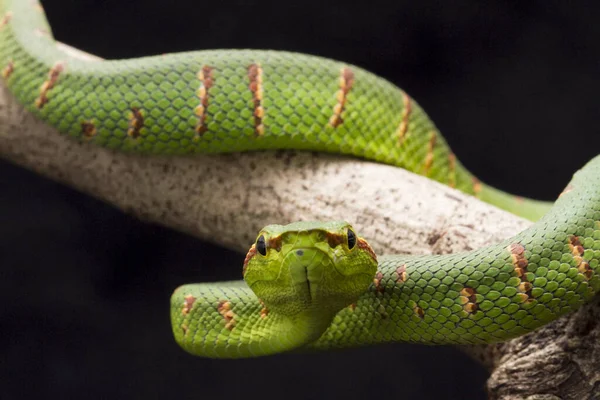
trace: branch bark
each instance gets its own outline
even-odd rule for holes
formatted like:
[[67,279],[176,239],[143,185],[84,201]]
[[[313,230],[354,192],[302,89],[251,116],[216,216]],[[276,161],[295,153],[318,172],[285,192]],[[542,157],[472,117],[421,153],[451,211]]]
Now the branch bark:
[[[345,219],[353,223],[379,253],[439,254],[469,250],[503,240],[530,225],[525,221],[445,186],[397,168],[346,158],[314,153],[278,152],[252,153],[186,158],[137,156],[112,152],[89,144],[72,141],[39,121],[19,105],[3,85],[0,89],[0,157],[76,188],[149,222],[161,224],[240,251],[245,251],[261,227],[269,223],[285,223],[295,220]],[[502,344],[464,348],[492,371],[487,387],[491,399],[600,399],[600,303],[598,299],[580,310],[528,335]]]

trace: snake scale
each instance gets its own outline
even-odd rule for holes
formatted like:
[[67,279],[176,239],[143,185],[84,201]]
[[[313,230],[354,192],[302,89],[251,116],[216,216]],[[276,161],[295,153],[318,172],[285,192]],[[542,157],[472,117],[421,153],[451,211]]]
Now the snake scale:
[[72,138],[119,151],[153,154],[184,155],[278,149],[312,150],[351,155],[406,168],[537,222],[525,231],[499,244],[466,253],[438,256],[376,256],[366,241],[346,222],[304,222],[264,227],[244,260],[245,281],[187,285],[177,288],[171,299],[171,318],[175,340],[189,353],[211,357],[250,357],[298,349],[325,349],[397,341],[433,344],[469,344],[502,341],[531,331],[588,302],[600,289],[600,156],[592,160],[575,176],[554,205],[516,197],[483,184],[463,167],[427,115],[408,94],[385,80],[355,66],[318,57],[279,51],[233,50],[200,51],[116,61],[86,61],[57,46],[40,4],[33,0],[0,0],[0,69],[5,85],[30,112]]

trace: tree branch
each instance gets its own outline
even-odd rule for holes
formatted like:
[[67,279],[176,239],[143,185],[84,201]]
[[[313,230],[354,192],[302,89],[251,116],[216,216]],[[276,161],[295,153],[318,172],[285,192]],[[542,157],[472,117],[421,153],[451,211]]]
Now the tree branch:
[[[6,159],[110,203],[142,219],[167,226],[244,252],[260,228],[269,223],[285,223],[296,220],[344,219],[353,223],[379,253],[439,254],[469,250],[500,241],[527,227],[529,223],[445,186],[397,168],[325,154],[286,152],[249,153],[200,157],[148,157],[111,152],[89,144],[75,142],[39,121],[21,107],[3,85],[0,89],[0,155]],[[581,399],[600,398],[600,303],[596,301],[576,312],[526,336],[499,345],[473,346],[464,348],[493,370],[487,386],[492,399]]]

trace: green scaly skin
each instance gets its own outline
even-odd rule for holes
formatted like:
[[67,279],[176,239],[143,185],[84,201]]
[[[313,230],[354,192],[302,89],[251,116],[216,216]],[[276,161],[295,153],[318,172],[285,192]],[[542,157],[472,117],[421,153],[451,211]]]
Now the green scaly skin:
[[[600,291],[600,155],[576,174],[550,212],[529,229],[499,244],[468,252],[448,255],[420,256],[391,255],[379,257],[378,271],[369,287],[351,307],[342,306],[337,314],[317,316],[327,320],[326,328],[317,335],[312,331],[295,331],[295,342],[268,334],[280,324],[281,313],[271,312],[263,319],[264,308],[277,307],[278,301],[267,302],[263,288],[249,287],[242,283],[195,284],[178,287],[171,299],[171,317],[174,336],[179,344],[189,353],[207,357],[232,358],[256,356],[255,347],[263,343],[261,355],[301,348],[324,349],[349,347],[388,342],[411,342],[425,344],[478,344],[502,341],[527,333],[581,306]],[[315,235],[314,243],[330,246],[320,232],[335,232],[336,225],[324,223],[297,223],[275,229],[267,227],[262,230],[290,245],[288,253],[297,248],[294,234]],[[336,263],[365,265],[365,257],[355,258],[370,251],[366,248],[346,259],[342,258]],[[281,255],[275,246],[270,246],[265,258],[279,259]],[[283,283],[278,287],[281,292],[289,294],[291,285]],[[225,316],[219,305],[228,302],[229,317]],[[345,250],[345,243],[338,243],[336,249]],[[302,318],[318,318],[304,314]]]
[[[302,149],[348,154],[401,167],[454,187],[526,218],[536,220],[547,211],[551,204],[516,197],[478,183],[455,157],[433,123],[415,101],[391,83],[355,66],[318,57],[286,52],[243,50],[222,50],[193,52],[126,60],[89,62],[73,57],[57,47],[43,12],[35,0],[0,0],[0,18],[4,18],[0,32],[0,69],[13,71],[3,80],[20,102],[31,112],[69,136],[116,150],[152,154],[175,154],[217,153],[275,149]],[[47,100],[42,107],[38,107],[42,86],[49,81],[50,70],[58,71],[57,64],[63,68],[45,94]],[[345,82],[346,93],[341,108],[344,71],[350,71],[352,77]],[[251,65],[260,66],[260,77],[250,78]],[[337,126],[332,125],[336,109],[341,112]],[[135,118],[132,109],[137,109],[141,118]],[[251,79],[259,84],[251,88]]]
[[[247,357],[271,354],[295,349],[318,339],[341,309],[357,301],[370,285],[377,268],[377,262],[374,253],[363,250],[357,244],[349,249],[346,233],[351,227],[347,222],[298,222],[286,226],[272,225],[265,227],[258,235],[266,238],[268,251],[263,257],[254,244],[248,253],[244,266],[244,282],[229,282],[216,285],[210,284],[182,286],[173,294],[171,316],[176,340],[187,350],[194,354],[212,357]],[[334,247],[328,243],[327,234],[342,238]],[[251,291],[259,294],[261,302]]]
[[[71,56],[56,46],[42,10],[33,0],[0,0],[0,67],[6,85],[27,109],[68,136],[120,151],[172,155],[276,149],[306,149],[353,155],[405,168],[454,187],[534,221],[547,212],[549,204],[513,196],[479,183],[456,159],[430,119],[410,97],[390,83],[355,66],[306,55],[271,51],[225,50],[194,52],[128,60],[87,62]],[[387,256],[379,258],[379,272],[354,307],[345,307],[337,313],[305,309],[292,315],[278,310],[277,300],[266,306],[276,310],[264,315],[263,306],[243,282],[183,286],[172,296],[172,322],[176,341],[193,354],[218,357],[243,357],[307,347],[319,348],[342,347],[389,341],[432,343],[489,343],[523,334],[579,306],[599,291],[600,225],[600,159],[596,158],[572,180],[573,189],[559,199],[553,209],[530,229],[504,243],[469,253],[432,257]],[[308,230],[310,236],[335,230],[336,226],[316,225]],[[286,227],[293,233],[298,226]]]

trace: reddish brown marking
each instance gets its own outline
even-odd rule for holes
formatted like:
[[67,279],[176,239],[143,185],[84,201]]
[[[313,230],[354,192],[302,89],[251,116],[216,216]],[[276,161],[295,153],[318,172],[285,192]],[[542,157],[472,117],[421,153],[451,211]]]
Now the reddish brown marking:
[[250,248],[245,258],[243,265],[243,276],[245,276],[246,272],[247,266],[250,260],[255,256],[257,252],[255,244],[253,244]]
[[235,327],[235,315],[232,310],[232,306],[230,302],[226,300],[220,300],[217,307],[218,312],[222,315],[225,321],[225,325],[226,329],[231,330]]
[[273,237],[269,238],[267,245],[267,248],[274,249],[279,252],[280,251],[281,251],[282,244],[282,240],[281,236],[275,236],[277,237]]
[[521,244],[517,243],[514,243],[510,245],[506,248],[512,253],[510,254],[520,255],[524,254],[525,248]]
[[464,287],[460,293],[460,301],[463,305],[463,309],[468,313],[473,313],[478,310],[478,306],[476,294],[477,294],[475,289],[471,287]]
[[384,292],[384,288],[382,285],[383,275],[381,272],[377,272],[375,277],[373,280],[374,285],[376,290],[378,293],[382,293]]
[[261,310],[260,315],[261,319],[266,319],[269,313],[269,310],[265,307],[264,306]]
[[582,261],[578,266],[578,271],[585,276],[586,279],[589,280],[591,279],[593,275],[593,271],[588,262],[584,261]]
[[4,79],[8,79],[12,74],[14,71],[14,64],[13,60],[10,60],[6,66],[2,71],[2,75]]
[[424,163],[424,175],[428,175],[429,172],[431,168],[434,158],[434,150],[437,139],[437,136],[435,131],[430,132],[430,137],[429,139],[427,152]]
[[182,324],[181,326],[184,336],[187,335],[188,331],[188,326],[186,324]]
[[461,295],[466,297],[469,300],[467,301],[475,302],[476,300],[476,296],[475,298],[476,292],[476,291],[474,288],[465,286],[461,291]]
[[357,237],[357,247],[362,250],[366,251],[372,258],[373,260],[377,262],[377,257],[375,253],[368,243],[367,242],[367,241],[359,237]]
[[81,124],[82,133],[85,138],[91,138],[96,135],[97,131],[95,124],[91,121],[82,121]]
[[520,296],[524,299],[523,301],[533,301],[532,292],[533,285],[529,281],[526,274],[527,272],[528,261],[525,256],[525,250],[524,246],[518,243],[513,243],[508,246],[507,249],[511,254],[512,258],[512,262],[516,275],[520,278],[521,282],[518,287],[519,291],[526,297]]
[[259,300],[260,305],[261,303],[262,308],[260,312],[260,315],[261,319],[265,319],[268,317],[269,311],[264,302],[260,299]]
[[189,313],[193,307],[194,302],[195,304],[196,298],[192,295],[187,295],[189,296],[185,296],[184,301],[182,312],[183,316],[184,315],[190,314]]
[[198,118],[198,122],[196,126],[196,133],[201,137],[208,129],[206,122],[208,112],[209,98],[209,90],[214,84],[214,79],[213,68],[209,66],[203,66],[201,70],[198,72],[197,76],[200,81],[200,85],[197,91],[197,95],[199,99],[200,103],[195,110],[196,115]]
[[402,283],[407,281],[408,279],[408,274],[406,271],[406,264],[404,264],[398,267],[397,267],[395,272],[396,276],[395,281],[397,283],[402,282]]
[[582,256],[584,253],[584,249],[581,242],[579,237],[573,235],[569,237],[569,247],[574,257],[575,256]]
[[349,68],[346,67],[341,69],[341,75],[339,81],[339,86],[340,88],[337,93],[337,102],[334,108],[334,112],[330,119],[329,123],[332,127],[336,128],[343,123],[342,115],[346,107],[348,94],[353,86],[355,77],[353,71]]
[[403,92],[402,95],[403,107],[401,116],[401,120],[396,132],[396,135],[398,139],[398,144],[402,144],[407,135],[409,124],[409,120],[412,109],[411,100],[407,93]]
[[574,189],[574,186],[572,184],[568,184],[562,192],[560,193],[559,198],[566,194],[570,192]]
[[468,302],[470,303],[465,304],[464,309],[467,313],[475,313],[478,309],[478,305],[474,303]]
[[473,188],[473,192],[475,196],[475,197],[479,197],[480,194],[482,189],[482,185],[480,181],[475,177],[472,178]]
[[415,315],[422,319],[424,318],[424,310],[420,307],[417,305],[415,305],[413,309]]
[[128,131],[128,135],[133,138],[138,138],[141,134],[141,130],[144,125],[144,118],[141,109],[132,106],[131,111]]
[[58,80],[60,75],[65,69],[64,63],[58,62],[51,68],[48,75],[48,79],[41,85],[40,90],[40,96],[36,99],[35,104],[38,109],[43,108],[49,101],[47,97],[49,91],[54,88]]
[[344,235],[334,233],[330,232],[325,232],[326,237],[329,245],[331,248],[335,248],[337,246],[346,242],[346,239]]
[[263,86],[262,69],[259,64],[252,64],[248,67],[249,87],[253,95],[254,113],[254,128],[257,136],[262,136],[265,130],[263,122],[264,116],[264,107],[262,106],[263,94]]
[[578,271],[587,279],[591,279],[593,272],[589,264],[583,257],[585,250],[578,236],[571,235],[569,238],[569,247],[574,258],[577,264]]
[[351,311],[355,311],[355,310],[357,306],[357,304],[355,303],[351,303],[349,307]]
[[231,310],[231,304],[229,301],[225,300],[220,300],[217,306],[217,309],[219,313],[223,314],[223,313],[228,311]]
[[6,25],[9,23],[12,18],[12,12],[8,11],[2,18],[0,21],[0,30]]
[[456,157],[454,153],[449,153],[448,158],[449,175],[448,176],[448,185],[453,188],[456,187]]
[[523,293],[527,293],[531,291],[533,287],[533,285],[528,281],[524,281],[520,283],[518,287],[518,290]]
[[225,324],[225,328],[231,331],[235,326],[236,323],[233,319],[231,320]]
[[528,262],[524,254],[525,248],[521,244],[517,243],[513,243],[506,248],[511,253],[512,257],[512,262],[516,273],[519,278],[523,278],[526,274],[526,269]]

